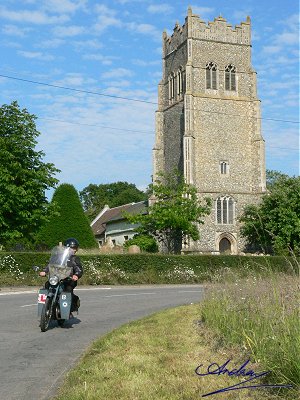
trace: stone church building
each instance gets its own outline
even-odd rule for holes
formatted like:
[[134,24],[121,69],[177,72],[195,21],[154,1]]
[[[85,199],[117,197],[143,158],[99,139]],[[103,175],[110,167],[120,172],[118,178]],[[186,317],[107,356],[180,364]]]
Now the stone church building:
[[153,151],[154,171],[154,180],[160,172],[170,172],[176,169],[182,172],[187,182],[197,186],[199,199],[207,197],[212,198],[212,213],[205,218],[205,224],[199,226],[200,240],[185,242],[182,249],[184,252],[223,253],[237,254],[244,251],[245,243],[239,232],[240,225],[238,220],[245,205],[259,202],[262,195],[266,190],[265,163],[265,146],[261,131],[260,101],[257,96],[256,73],[251,64],[251,22],[249,17],[234,28],[221,16],[207,23],[189,9],[184,25],[176,23],[173,34],[169,37],[165,31],[163,35],[163,64],[162,79],[158,86],[158,109],[156,113],[156,138]]

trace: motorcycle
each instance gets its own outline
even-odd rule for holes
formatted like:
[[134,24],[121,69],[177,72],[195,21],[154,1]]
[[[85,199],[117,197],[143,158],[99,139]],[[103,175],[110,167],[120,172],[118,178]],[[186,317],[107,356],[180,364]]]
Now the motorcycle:
[[[40,317],[40,328],[43,333],[48,329],[51,320],[57,320],[59,326],[63,326],[64,322],[70,318],[72,301],[72,293],[65,291],[65,287],[67,283],[68,278],[70,278],[72,267],[68,267],[67,262],[72,254],[72,249],[68,247],[56,246],[52,250],[48,266],[48,287],[39,289],[38,298],[38,317]],[[37,271],[39,267],[33,267]]]

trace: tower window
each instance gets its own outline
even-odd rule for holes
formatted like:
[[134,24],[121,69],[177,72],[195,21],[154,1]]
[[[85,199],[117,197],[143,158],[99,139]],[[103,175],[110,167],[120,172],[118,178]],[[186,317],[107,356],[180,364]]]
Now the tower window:
[[182,96],[184,92],[185,80],[185,74],[181,67],[177,73],[177,93],[178,97]]
[[220,164],[220,172],[223,176],[224,175],[229,173],[229,163],[226,161],[221,161]]
[[234,200],[230,197],[226,196],[227,197],[219,197],[216,201],[216,222],[219,224],[233,224],[234,222],[235,206]]
[[230,64],[225,69],[225,90],[230,91],[235,91],[236,89],[236,70],[234,66]]
[[206,89],[212,89],[216,90],[217,88],[217,65],[214,63],[211,62],[206,65]]
[[168,81],[169,98],[169,102],[170,102],[174,101],[175,97],[175,77],[173,73],[169,76]]

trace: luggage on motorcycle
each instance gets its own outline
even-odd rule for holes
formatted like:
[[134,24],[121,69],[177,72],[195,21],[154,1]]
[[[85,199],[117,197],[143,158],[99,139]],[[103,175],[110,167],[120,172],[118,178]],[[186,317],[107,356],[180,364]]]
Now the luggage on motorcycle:
[[60,318],[63,319],[69,319],[72,301],[72,294],[68,292],[62,292],[59,297],[60,314]]
[[38,294],[38,317],[40,317],[42,312],[42,310],[46,300],[48,292],[48,290],[44,288],[40,288]]

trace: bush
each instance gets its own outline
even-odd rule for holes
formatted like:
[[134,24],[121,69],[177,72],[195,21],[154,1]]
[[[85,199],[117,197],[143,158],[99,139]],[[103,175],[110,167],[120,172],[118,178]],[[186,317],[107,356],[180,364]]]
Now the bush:
[[142,251],[150,253],[157,253],[158,251],[158,246],[156,241],[153,237],[146,235],[135,235],[133,238],[125,242],[124,247],[127,248],[132,245],[136,245],[139,246]]
[[67,184],[61,184],[55,191],[52,199],[52,203],[56,203],[58,208],[58,213],[52,217],[48,223],[43,226],[38,236],[38,243],[41,245],[46,245],[49,249],[61,242],[66,240],[67,238],[74,237],[79,241],[81,248],[92,248],[97,246],[95,239],[87,218],[84,212],[77,192],[73,185]]
[[17,281],[22,281],[24,278],[24,272],[22,271],[21,270],[19,265],[16,260],[12,255],[8,254],[9,255],[4,255],[0,257],[0,270],[1,274],[3,273],[9,276]]

